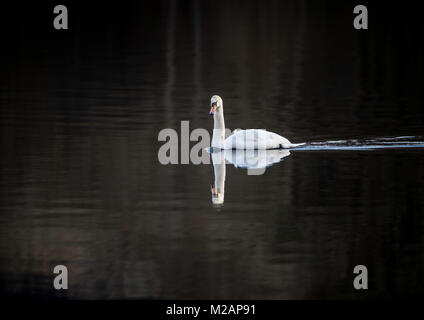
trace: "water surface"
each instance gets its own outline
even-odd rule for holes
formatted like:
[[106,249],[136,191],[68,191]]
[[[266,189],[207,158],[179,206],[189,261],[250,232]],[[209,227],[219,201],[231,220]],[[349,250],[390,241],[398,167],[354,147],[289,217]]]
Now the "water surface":
[[[49,24],[33,18],[29,29],[24,22],[5,39],[0,80],[1,129],[0,188],[0,290],[1,296],[78,299],[186,298],[259,299],[423,297],[424,293],[424,171],[422,86],[423,62],[423,29],[400,8],[369,7],[377,13],[367,33],[353,30],[351,3],[319,5],[311,1],[229,2],[219,1],[157,1],[155,5],[132,2],[98,10],[95,6],[71,4],[74,15],[69,32],[56,34]],[[161,165],[157,159],[159,131],[166,127],[180,131],[181,120],[190,120],[190,129],[214,127],[208,112],[211,95],[218,94],[224,99],[226,125],[230,128],[263,128],[280,134],[295,142],[308,142],[307,146],[292,151],[283,161],[267,168],[263,175],[248,175],[246,170],[226,164],[225,203],[218,208],[212,205],[210,187],[214,182],[213,165]],[[55,291],[52,286],[54,265],[65,264],[69,271],[69,291]],[[369,291],[353,290],[353,267],[361,263],[369,267]],[[396,26],[389,21],[398,16]]]

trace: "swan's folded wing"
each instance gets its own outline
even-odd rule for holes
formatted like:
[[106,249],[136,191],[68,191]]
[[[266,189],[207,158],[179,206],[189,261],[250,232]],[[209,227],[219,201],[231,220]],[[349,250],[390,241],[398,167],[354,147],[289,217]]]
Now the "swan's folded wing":
[[259,149],[268,149],[273,148],[279,144],[275,140],[273,134],[265,130],[257,129],[248,129],[246,130],[239,130],[235,132],[224,141],[224,149],[244,149],[248,150]]

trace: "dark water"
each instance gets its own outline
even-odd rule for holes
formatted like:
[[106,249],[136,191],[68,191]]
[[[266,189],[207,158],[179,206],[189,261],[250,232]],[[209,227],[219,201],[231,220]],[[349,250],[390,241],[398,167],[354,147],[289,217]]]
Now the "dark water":
[[[40,13],[21,20],[2,37],[0,89],[1,120],[0,195],[0,288],[2,296],[81,299],[146,298],[243,298],[274,299],[347,298],[351,299],[424,297],[424,151],[422,147],[424,123],[422,75],[424,71],[423,26],[414,6],[383,7],[370,3],[370,30],[361,32],[352,29],[352,2],[284,1],[257,2],[249,1],[160,1],[151,3],[125,1],[112,7],[69,3],[70,28],[67,32],[52,29],[52,6],[45,4],[30,8]],[[310,147],[292,151],[282,162],[269,167],[263,175],[251,176],[231,165],[226,166],[225,205],[218,209],[212,205],[210,187],[214,180],[213,165],[161,165],[158,160],[158,132],[166,127],[180,131],[181,120],[190,120],[190,129],[205,128],[212,132],[213,122],[208,113],[212,94],[218,94],[224,99],[226,125],[230,128],[265,128],[296,142],[316,142]],[[53,288],[53,268],[60,263],[69,269],[69,291],[58,291]],[[369,290],[357,291],[353,288],[353,266],[361,264],[368,267]],[[348,140],[359,148],[333,148],[331,141]],[[2,15],[14,17],[23,11],[3,10]],[[389,147],[384,147],[382,138],[389,138]]]

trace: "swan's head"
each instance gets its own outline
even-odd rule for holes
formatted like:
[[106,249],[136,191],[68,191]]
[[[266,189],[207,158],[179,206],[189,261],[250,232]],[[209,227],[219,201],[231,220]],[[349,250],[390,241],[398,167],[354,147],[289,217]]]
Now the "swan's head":
[[217,207],[221,207],[223,205],[224,201],[224,194],[218,191],[215,185],[212,185],[211,187],[212,201],[213,205]]
[[210,115],[214,115],[215,113],[216,112],[221,109],[223,104],[222,101],[221,97],[217,95],[215,95],[211,97],[211,101],[210,104],[211,108],[210,111]]

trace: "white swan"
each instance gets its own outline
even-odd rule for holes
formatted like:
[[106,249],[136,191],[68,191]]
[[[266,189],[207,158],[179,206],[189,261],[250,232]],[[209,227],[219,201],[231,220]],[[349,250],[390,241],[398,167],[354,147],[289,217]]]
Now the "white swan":
[[247,150],[252,149],[287,149],[296,147],[305,143],[293,144],[287,139],[275,133],[260,129],[238,130],[226,139],[225,138],[225,126],[223,110],[223,101],[217,94],[211,97],[211,107],[210,114],[214,116],[214,127],[211,147],[221,149],[243,149]]

